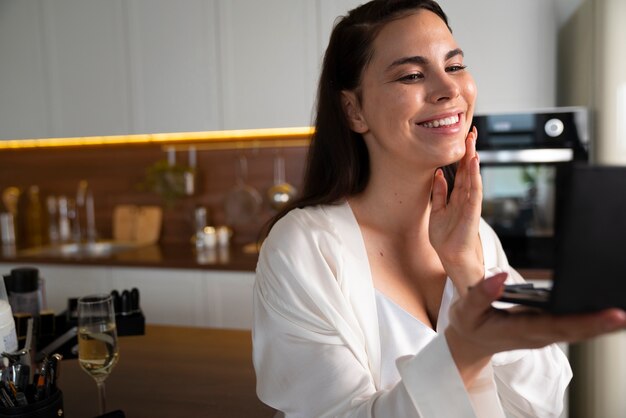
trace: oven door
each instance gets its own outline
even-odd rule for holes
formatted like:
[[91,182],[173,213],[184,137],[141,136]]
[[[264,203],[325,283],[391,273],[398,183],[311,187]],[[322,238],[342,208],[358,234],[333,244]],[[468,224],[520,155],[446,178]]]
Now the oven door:
[[483,185],[483,200],[482,215],[499,236],[510,264],[516,269],[549,269],[553,268],[555,223],[558,207],[558,202],[561,198],[559,191],[564,189],[560,185],[565,183],[568,170],[571,166],[571,161],[514,162],[500,163],[483,161],[490,158],[486,155],[480,154]]

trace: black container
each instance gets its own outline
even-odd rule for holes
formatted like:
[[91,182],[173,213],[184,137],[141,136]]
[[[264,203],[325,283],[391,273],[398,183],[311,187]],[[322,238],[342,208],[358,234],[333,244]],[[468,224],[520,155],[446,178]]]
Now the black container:
[[25,313],[38,317],[40,308],[39,303],[39,272],[37,268],[27,267],[20,267],[11,270],[11,275],[5,278],[5,282],[11,306],[14,313]]
[[12,408],[0,408],[0,416],[4,417],[19,418],[56,418],[65,416],[63,404],[63,396],[61,390],[57,390],[52,395],[42,401],[30,404],[25,406]]

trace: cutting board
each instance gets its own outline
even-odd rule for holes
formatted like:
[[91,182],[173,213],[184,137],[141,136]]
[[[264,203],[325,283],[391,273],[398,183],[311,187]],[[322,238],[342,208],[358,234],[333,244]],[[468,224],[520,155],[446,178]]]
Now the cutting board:
[[160,235],[162,220],[162,208],[155,206],[119,205],[114,207],[113,216],[113,240],[132,242],[149,245],[158,242]]

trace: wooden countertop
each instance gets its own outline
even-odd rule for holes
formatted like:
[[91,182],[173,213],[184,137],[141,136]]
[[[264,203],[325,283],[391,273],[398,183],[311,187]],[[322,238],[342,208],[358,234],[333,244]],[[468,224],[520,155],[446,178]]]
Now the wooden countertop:
[[[234,244],[225,249],[216,248],[210,251],[198,251],[190,245],[154,245],[143,247],[111,255],[107,257],[91,258],[68,257],[20,256],[18,250],[17,255],[0,254],[0,262],[17,263],[25,264],[30,263],[38,263],[70,265],[124,266],[129,267],[196,269],[236,271],[246,271],[255,272],[258,254],[249,251],[241,245]],[[548,269],[540,269],[525,268],[517,270],[524,278],[531,280],[552,280],[552,271]]]
[[0,253],[0,262],[27,264],[32,263],[71,265],[118,266],[135,267],[220,270],[235,271],[255,271],[258,253],[247,251],[245,246],[234,244],[226,248],[217,248],[210,250],[202,250],[198,251],[190,244],[188,245],[153,245],[140,247],[100,257],[68,256],[47,256],[43,255],[29,256],[21,255],[19,249],[13,253]]
[[[119,337],[120,359],[106,382],[107,411],[122,410],[128,418],[137,417],[226,417],[230,418],[247,417],[272,417],[275,411],[259,401],[255,392],[256,381],[251,358],[251,335],[249,331],[159,326],[148,325],[144,336]],[[95,417],[97,413],[97,394],[95,381],[80,368],[76,359],[62,361],[59,387],[63,391],[65,412],[67,417]]]

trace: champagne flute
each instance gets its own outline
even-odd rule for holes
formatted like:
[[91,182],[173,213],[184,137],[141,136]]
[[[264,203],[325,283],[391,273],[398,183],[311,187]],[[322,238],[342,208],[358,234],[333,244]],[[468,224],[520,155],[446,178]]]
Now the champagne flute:
[[79,363],[82,369],[95,379],[98,389],[99,407],[100,415],[105,414],[105,389],[104,382],[118,360],[118,349],[114,307],[110,293],[85,296],[78,300],[78,321]]

